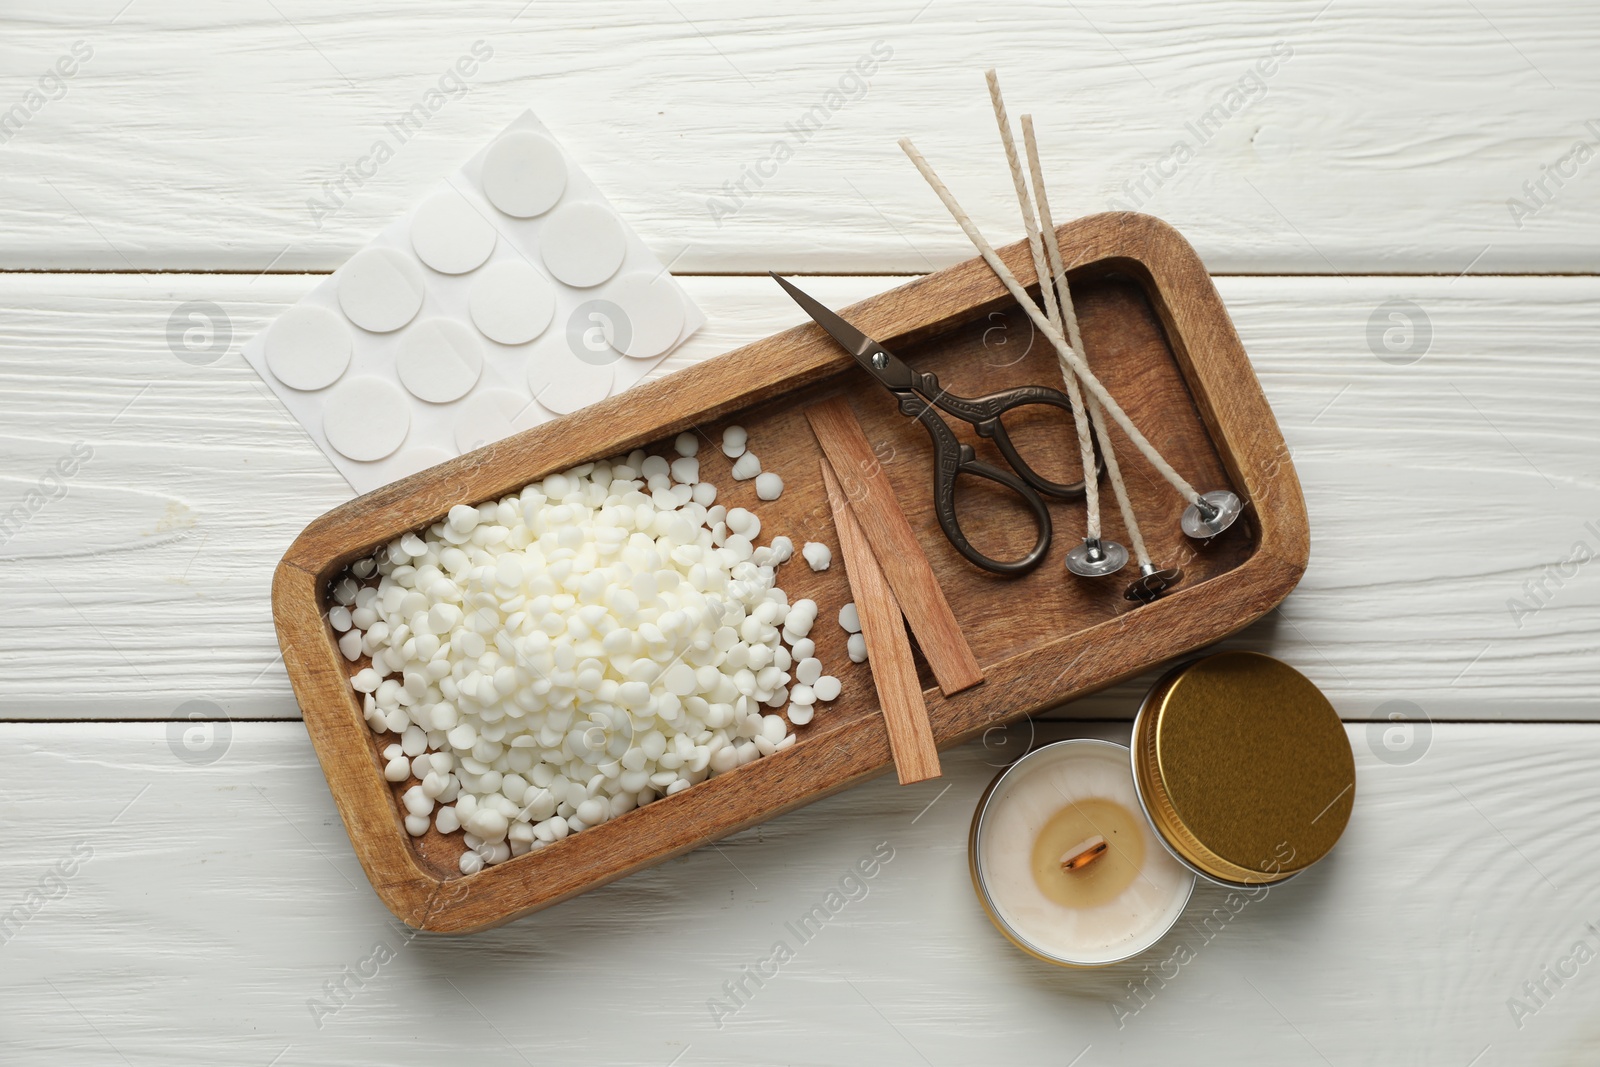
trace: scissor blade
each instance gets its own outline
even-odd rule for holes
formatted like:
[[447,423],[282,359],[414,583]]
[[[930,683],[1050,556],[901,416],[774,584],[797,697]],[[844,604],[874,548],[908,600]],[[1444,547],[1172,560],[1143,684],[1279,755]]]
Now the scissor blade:
[[834,312],[775,273],[768,272],[817,324],[821,326],[833,339],[859,360],[864,358],[869,352],[882,349],[878,342],[861,332]]

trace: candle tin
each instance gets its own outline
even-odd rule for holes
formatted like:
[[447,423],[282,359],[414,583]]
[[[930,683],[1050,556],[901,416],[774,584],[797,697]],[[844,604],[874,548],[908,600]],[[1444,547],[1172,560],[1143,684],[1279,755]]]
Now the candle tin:
[[1194,875],[1225,886],[1244,888],[1287,881],[1329,853],[1341,835],[1353,810],[1355,786],[1354,761],[1347,735],[1334,709],[1313,683],[1281,661],[1251,652],[1223,652],[1186,663],[1165,674],[1148,692],[1135,719],[1129,748],[1098,740],[1069,740],[1046,745],[1027,754],[997,775],[977,805],[969,837],[969,867],[977,897],[997,929],[1022,950],[1046,962],[1067,967],[1096,967],[1135,956],[1160,940],[1182,911],[1181,903],[1153,935],[1132,944],[1117,958],[1069,959],[1038,944],[1004,917],[987,884],[983,855],[994,798],[1004,795],[1005,783],[1065,746],[1096,745],[1116,749],[1130,769],[1138,805],[1156,843],[1192,875],[1182,897],[1186,904]]
[[1131,760],[1140,802],[1164,845],[1180,862],[1207,880],[1238,888],[1286,881],[1329,853],[1342,834],[1353,808],[1355,788],[1354,760],[1348,737],[1335,710],[1315,685],[1287,664],[1262,654],[1241,651],[1219,653],[1182,665],[1162,677],[1144,699],[1133,726]]
[[[1095,739],[1071,739],[1040,746],[1014,762],[995,778],[978,803],[969,834],[969,870],[977,897],[997,930],[1021,950],[1045,962],[1070,968],[1091,968],[1115,963],[1138,955],[1159,941],[1181,916],[1193,890],[1195,876],[1171,858],[1163,848],[1153,827],[1142,817],[1130,782],[1127,789],[1127,804],[1142,836],[1144,863],[1138,877],[1143,880],[1139,890],[1151,907],[1148,923],[1131,923],[1125,935],[1071,954],[1046,944],[1049,938],[1031,935],[1022,919],[1027,909],[1011,910],[1002,898],[1007,895],[1031,895],[1025,890],[997,893],[989,878],[996,873],[984,857],[989,838],[1007,832],[1003,826],[997,830],[993,822],[997,809],[1003,810],[1010,796],[1009,790],[1033,774],[1049,772],[1056,764],[1071,763],[1116,775],[1127,775],[1129,749],[1113,742]],[[1008,856],[1009,863],[1027,868],[1020,856]],[[1114,923],[1123,916],[1117,915],[1103,921]]]

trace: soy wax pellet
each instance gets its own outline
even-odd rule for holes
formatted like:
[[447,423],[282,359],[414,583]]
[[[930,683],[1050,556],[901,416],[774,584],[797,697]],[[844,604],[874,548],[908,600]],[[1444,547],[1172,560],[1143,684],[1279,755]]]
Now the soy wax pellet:
[[861,633],[850,634],[847,644],[848,658],[855,663],[861,663],[866,661],[868,657],[866,641]]
[[[402,815],[422,830],[465,831],[465,872],[550,844],[795,742],[787,713],[803,718],[816,693],[791,673],[815,648],[805,635],[817,618],[815,602],[790,600],[775,583],[775,567],[793,554],[792,540],[776,537],[756,555],[762,520],[752,509],[715,506],[715,486],[698,480],[698,461],[674,444],[675,460],[636,452],[549,475],[513,496],[452,508],[443,521],[383,545],[373,565],[376,587],[335,582],[332,597],[351,616],[340,649],[373,662],[352,678],[372,730],[400,734],[384,751],[384,774],[403,786]],[[760,465],[736,433],[747,467]]]
[[758,498],[764,501],[770,501],[777,500],[783,491],[784,484],[780,476],[773,472],[761,472],[755,479],[756,491]]
[[813,720],[814,712],[814,707],[810,704],[791,703],[787,709],[787,716],[790,722],[797,726],[805,725]]
[[837,699],[842,691],[842,684],[838,678],[830,675],[824,675],[815,680],[812,687],[817,700],[827,702]]
[[722,451],[727,457],[736,459],[745,453],[747,438],[747,433],[742,426],[728,426],[722,433]]
[[855,603],[851,602],[844,605],[840,610],[838,616],[839,625],[848,633],[855,634],[861,631],[859,616]]
[[699,481],[699,461],[691,457],[680,457],[671,463],[670,470],[671,477],[677,482],[692,485]]
[[674,441],[674,449],[680,457],[693,457],[697,455],[699,444],[698,435],[692,432],[686,431],[677,435]]
[[753,452],[744,451],[733,464],[731,473],[736,480],[744,481],[756,478],[762,471],[759,459]]
[[827,571],[831,563],[831,551],[827,545],[817,542],[807,542],[802,549],[801,553],[811,570],[815,572]]

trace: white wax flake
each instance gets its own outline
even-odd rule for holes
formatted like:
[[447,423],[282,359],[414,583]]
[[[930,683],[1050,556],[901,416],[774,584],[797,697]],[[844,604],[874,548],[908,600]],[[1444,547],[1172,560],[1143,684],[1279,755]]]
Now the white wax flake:
[[820,660],[814,657],[807,657],[799,661],[795,673],[795,677],[798,682],[808,685],[814,685],[822,675],[822,665]]
[[730,530],[753,541],[759,534],[761,527],[759,518],[749,510],[741,507],[735,507],[727,512],[724,520]]
[[356,254],[334,274],[339,304],[346,316],[358,327],[376,333],[392,332],[408,324],[421,308],[426,285],[422,270],[414,260],[398,250],[384,247],[370,247]]
[[352,341],[350,332],[338,315],[328,309],[314,305],[297,305],[284,312],[266,331],[263,346],[265,360],[270,371],[283,384],[300,391],[313,391],[326,388],[343,375],[351,362]]
[[401,735],[384,753],[383,776],[398,785],[407,833],[464,831],[461,870],[469,874],[554,842],[795,743],[788,724],[808,721],[818,689],[790,674],[795,660],[780,638],[790,625],[808,629],[817,614],[814,600],[788,601],[770,566],[751,562],[751,537],[761,524],[749,509],[708,507],[683,494],[648,485],[691,457],[668,459],[638,452],[554,474],[496,502],[455,506],[431,528],[401,536],[350,570],[376,576],[376,588],[346,577],[334,583],[329,620],[372,663],[351,677],[371,730]]
[[686,431],[677,435],[674,441],[674,450],[679,456],[687,458],[695,457],[699,449],[699,438],[697,434],[691,431]]
[[506,214],[518,218],[534,217],[548,211],[561,197],[567,186],[567,168],[560,148],[547,137],[533,131],[520,130],[506,133],[496,141],[485,156],[481,177],[485,195],[494,206]]
[[844,605],[838,613],[838,622],[842,629],[851,634],[858,633],[862,630],[857,609],[855,603],[851,602]]
[[541,250],[545,266],[557,280],[574,287],[585,288],[598,285],[613,276],[621,265],[627,250],[626,234],[616,215],[604,206],[590,201],[580,201],[561,205],[544,220],[540,233]]
[[825,571],[830,567],[832,556],[831,551],[827,545],[819,542],[806,542],[802,549],[801,554],[813,572]]
[[469,302],[469,311],[474,324],[490,340],[507,345],[520,345],[537,338],[549,325],[555,312],[556,294],[554,286],[546,277],[524,260],[516,259],[493,263],[473,279]]
[[744,454],[747,442],[747,431],[741,426],[734,425],[724,429],[722,436],[722,451],[729,458],[736,459]]
[[437,193],[418,206],[411,220],[410,235],[413,248],[424,264],[440,273],[454,275],[468,273],[483,265],[493,251],[497,240],[496,231],[479,210],[452,188]]
[[863,635],[859,633],[854,633],[849,636],[847,643],[848,658],[855,663],[861,663],[866,661],[868,657],[866,641]]
[[818,701],[825,702],[830,702],[838,698],[842,690],[842,684],[836,676],[824,675],[817,679],[813,686],[813,691]]
[[756,495],[759,499],[765,501],[772,501],[778,499],[784,489],[784,484],[780,476],[772,472],[763,472],[755,478]]
[[746,450],[735,461],[732,467],[732,475],[736,480],[743,481],[753,479],[761,473],[761,466],[758,458],[753,452]]
[[670,473],[673,480],[679,484],[693,485],[699,482],[699,461],[692,457],[680,456],[671,462]]

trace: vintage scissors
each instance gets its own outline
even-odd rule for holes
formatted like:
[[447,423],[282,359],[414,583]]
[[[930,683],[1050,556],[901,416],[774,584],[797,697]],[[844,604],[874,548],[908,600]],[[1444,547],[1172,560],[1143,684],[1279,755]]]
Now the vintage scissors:
[[[1062,392],[1043,386],[1024,386],[974,398],[954,396],[942,388],[934,374],[914,371],[880,344],[774,272],[772,276],[806,313],[897,399],[900,412],[923,423],[934,445],[934,501],[937,520],[950,542],[966,559],[986,570],[1004,576],[1018,576],[1038,566],[1049,549],[1052,533],[1050,516],[1041,494],[1068,500],[1084,495],[1084,483],[1061,484],[1042,477],[1018,454],[1001,419],[1006,412],[1031,405],[1048,405],[1072,412],[1072,401]],[[955,489],[958,476],[969,474],[1000,484],[1024,499],[1036,520],[1037,538],[1033,547],[1020,559],[1006,561],[990,558],[974,547],[962,531],[955,510]],[[972,447],[959,441],[939,411],[971,424],[978,436],[993,440],[1011,469],[1005,470],[977,459]]]

